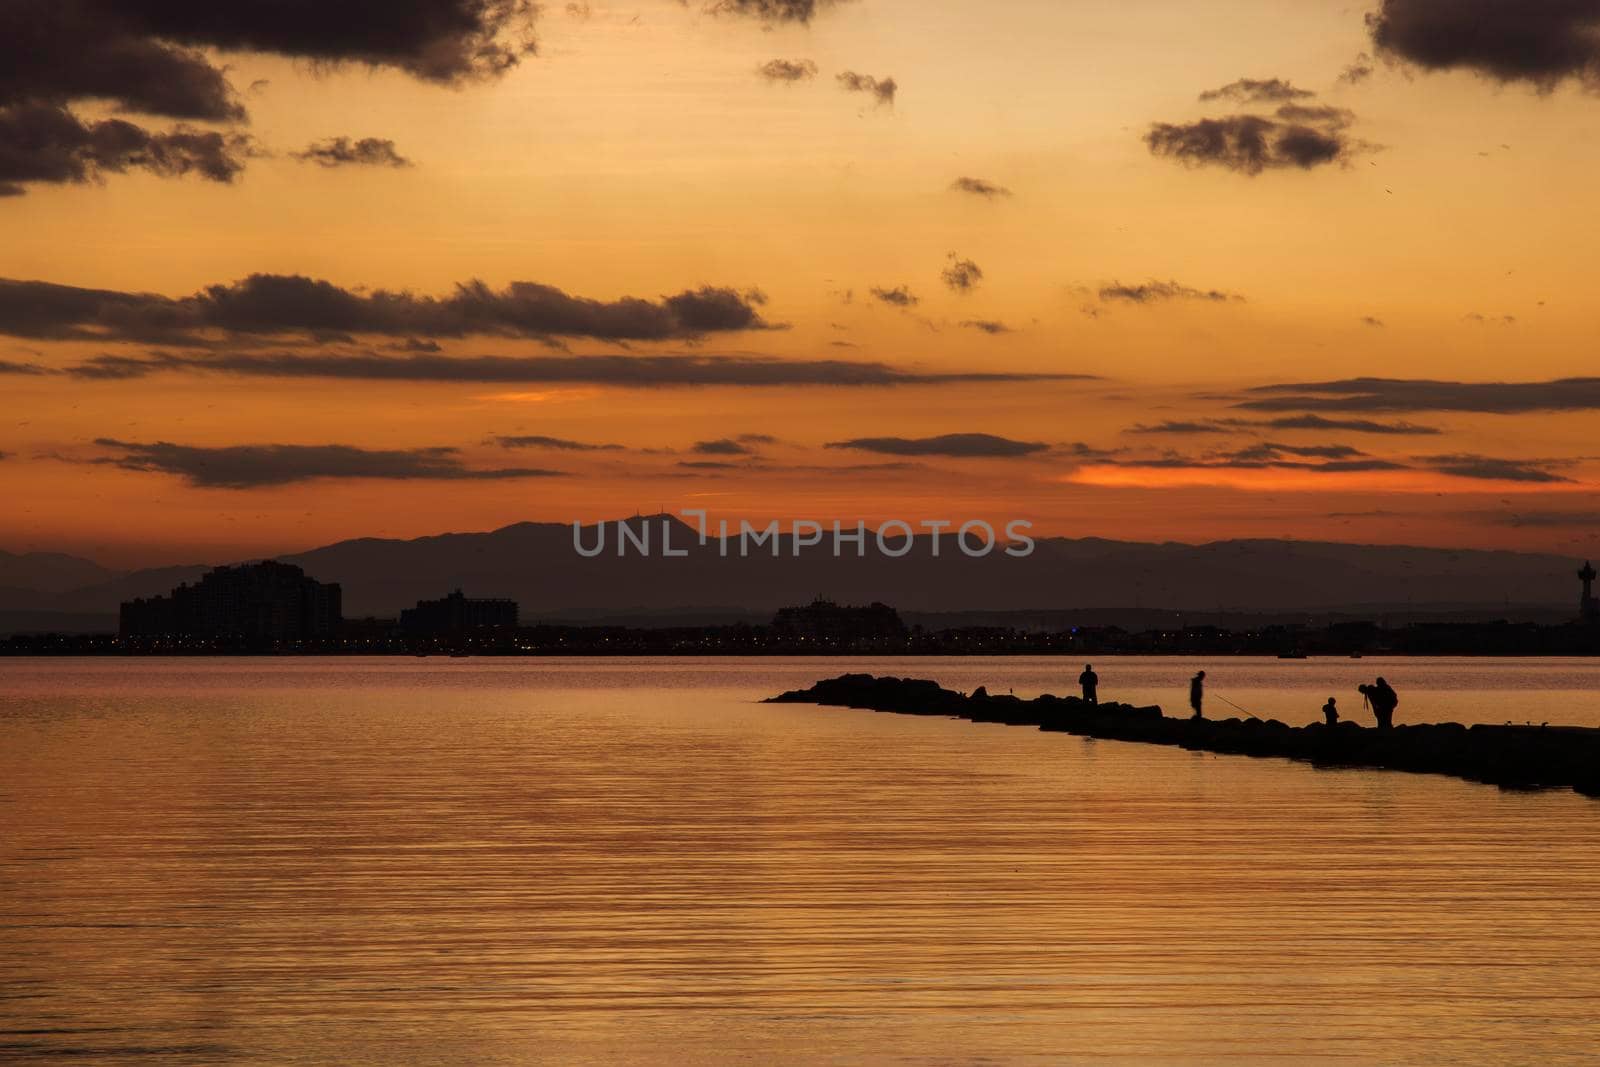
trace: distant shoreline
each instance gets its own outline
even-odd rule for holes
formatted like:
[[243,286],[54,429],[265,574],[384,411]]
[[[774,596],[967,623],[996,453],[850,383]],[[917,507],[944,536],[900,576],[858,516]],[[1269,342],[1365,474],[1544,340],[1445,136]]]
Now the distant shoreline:
[[621,648],[608,650],[546,648],[522,651],[413,652],[370,649],[317,650],[292,649],[136,650],[127,649],[71,650],[29,645],[17,647],[0,642],[0,658],[99,659],[213,659],[217,658],[306,659],[382,658],[387,659],[529,659],[704,658],[737,659],[786,658],[846,659],[1033,658],[1057,658],[1070,661],[1090,653],[1098,659],[1149,658],[1239,660],[1276,660],[1284,662],[1350,662],[1365,659],[1419,659],[1438,658],[1488,660],[1533,659],[1596,660],[1600,652],[1475,652],[1385,651],[1356,656],[1324,655],[1285,657],[1263,652],[1167,651],[1045,651],[1022,649],[894,651],[886,650],[783,649],[740,651],[705,649],[666,650]]
[[1286,659],[1368,656],[1600,656],[1600,622],[1539,623],[1422,621],[1392,627],[1361,619],[1243,624],[1231,627],[1178,620],[1145,621],[1136,627],[1088,624],[1084,614],[1065,612],[1045,625],[977,621],[907,622],[889,605],[849,606],[823,600],[778,610],[769,622],[644,624],[517,621],[517,607],[509,601],[472,599],[454,595],[394,618],[340,618],[335,610],[306,616],[304,604],[239,606],[237,596],[228,614],[178,611],[174,604],[145,602],[117,632],[71,633],[40,628],[16,629],[0,640],[0,655],[246,655],[741,656],[836,656],[1055,655],[1087,658],[1123,655],[1275,656]]

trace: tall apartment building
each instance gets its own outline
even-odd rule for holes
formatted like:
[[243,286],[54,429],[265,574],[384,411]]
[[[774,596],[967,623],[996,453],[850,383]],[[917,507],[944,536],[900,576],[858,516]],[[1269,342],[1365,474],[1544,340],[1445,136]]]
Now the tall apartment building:
[[341,624],[341,587],[335,583],[323,583],[307,577],[301,568],[272,560],[258,563],[213,569],[194,584],[180,584],[170,595],[136,599],[121,605],[120,632],[125,636],[165,636],[228,637],[259,641],[279,641],[334,636]]

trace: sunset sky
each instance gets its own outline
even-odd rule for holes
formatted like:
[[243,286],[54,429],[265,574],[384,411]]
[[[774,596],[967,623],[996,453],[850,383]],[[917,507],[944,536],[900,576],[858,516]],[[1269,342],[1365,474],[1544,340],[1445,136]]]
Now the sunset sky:
[[700,507],[737,519],[1031,519],[1038,534],[1183,541],[1262,537],[1551,550],[1582,557],[1600,550],[1596,256],[1600,243],[1600,0],[1298,0],[849,0],[639,0],[525,7],[513,0],[227,4],[142,0],[7,0],[0,13],[0,549],[71,551],[115,566],[224,561],[363,536],[399,537]]

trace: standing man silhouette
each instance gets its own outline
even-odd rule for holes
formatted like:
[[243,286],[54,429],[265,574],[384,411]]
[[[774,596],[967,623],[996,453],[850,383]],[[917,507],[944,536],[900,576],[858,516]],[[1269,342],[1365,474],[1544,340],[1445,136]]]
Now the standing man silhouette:
[[1193,718],[1198,719],[1203,718],[1203,710],[1204,682],[1206,675],[1205,670],[1200,670],[1190,681],[1189,703],[1194,713]]
[[1082,690],[1082,700],[1092,705],[1098,705],[1097,693],[1098,677],[1091,664],[1086,664],[1078,680]]

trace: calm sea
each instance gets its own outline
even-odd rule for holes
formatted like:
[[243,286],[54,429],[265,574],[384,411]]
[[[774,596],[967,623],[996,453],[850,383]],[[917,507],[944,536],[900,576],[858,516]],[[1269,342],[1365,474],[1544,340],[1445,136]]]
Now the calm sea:
[[[942,720],[756,701],[846,669],[931,677],[962,690],[1068,691],[1082,664],[1053,659],[785,660],[262,659],[0,660],[0,1060],[148,1064],[1085,1063],[1594,1064],[1600,1044],[1600,803],[1568,792],[1525,795],[1443,778],[1309,767]],[[1402,694],[1398,718],[1600,724],[1600,662],[1447,660],[1216,660],[1108,658],[1097,662],[1104,695],[1181,709],[1188,674],[1205,665],[1219,716],[1224,697],[1260,716],[1309,723],[1328,694],[1360,719],[1356,682],[1383,673]]]

